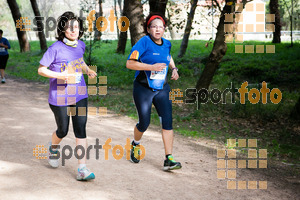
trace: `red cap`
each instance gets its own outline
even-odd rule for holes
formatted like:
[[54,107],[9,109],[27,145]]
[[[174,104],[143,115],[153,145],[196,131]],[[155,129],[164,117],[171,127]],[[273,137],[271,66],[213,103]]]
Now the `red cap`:
[[157,15],[153,15],[148,21],[147,25],[148,27],[151,22],[152,21],[157,18],[161,19],[162,20],[164,25],[165,25],[165,22],[161,16]]

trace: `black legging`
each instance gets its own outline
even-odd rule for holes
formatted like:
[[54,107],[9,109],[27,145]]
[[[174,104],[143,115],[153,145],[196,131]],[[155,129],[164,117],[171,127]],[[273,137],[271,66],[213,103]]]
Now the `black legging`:
[[[76,115],[72,116],[72,121],[74,133],[76,138],[86,138],[86,132],[87,112],[87,98],[85,98],[76,103],[76,105],[62,106],[56,106],[49,104],[52,111],[53,111],[55,118],[57,126],[56,134],[58,138],[63,138],[67,135],[69,126],[70,114],[67,113],[68,107],[75,107],[76,109]],[[78,109],[80,106],[82,110],[85,110],[85,115],[83,116],[79,116],[78,113]]]
[[6,67],[9,56],[9,54],[5,55],[0,55],[0,69],[5,69]]
[[169,98],[170,86],[167,84],[165,84],[162,90],[154,91],[150,88],[146,86],[142,85],[142,84],[135,80],[134,82],[133,95],[134,100],[137,110],[139,118],[139,121],[136,126],[139,131],[144,133],[147,129],[150,123],[151,110],[152,104],[153,103],[161,120],[162,126],[163,129],[168,130],[172,130],[172,104]]

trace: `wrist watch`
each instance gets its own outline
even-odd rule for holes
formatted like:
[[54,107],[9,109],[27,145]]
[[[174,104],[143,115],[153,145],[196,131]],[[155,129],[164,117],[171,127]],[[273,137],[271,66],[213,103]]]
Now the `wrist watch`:
[[175,70],[178,71],[178,69],[179,68],[175,67],[171,69],[173,70],[171,71]]

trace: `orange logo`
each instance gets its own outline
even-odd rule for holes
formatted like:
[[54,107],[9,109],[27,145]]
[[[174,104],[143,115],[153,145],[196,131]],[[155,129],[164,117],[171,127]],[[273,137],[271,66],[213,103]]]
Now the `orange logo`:
[[130,59],[133,59],[138,60],[139,54],[140,53],[136,50],[134,51],[133,51],[130,57]]

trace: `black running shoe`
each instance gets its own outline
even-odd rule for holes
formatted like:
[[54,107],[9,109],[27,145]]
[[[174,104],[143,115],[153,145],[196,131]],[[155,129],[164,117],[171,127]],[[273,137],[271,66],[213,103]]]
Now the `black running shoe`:
[[176,162],[171,154],[170,156],[169,154],[168,159],[167,158],[164,162],[164,166],[163,170],[168,171],[166,170],[171,170],[183,168],[182,167],[180,162]]
[[131,155],[130,156],[132,162],[135,163],[139,163],[140,159],[140,145],[134,145],[136,144],[132,141]]

